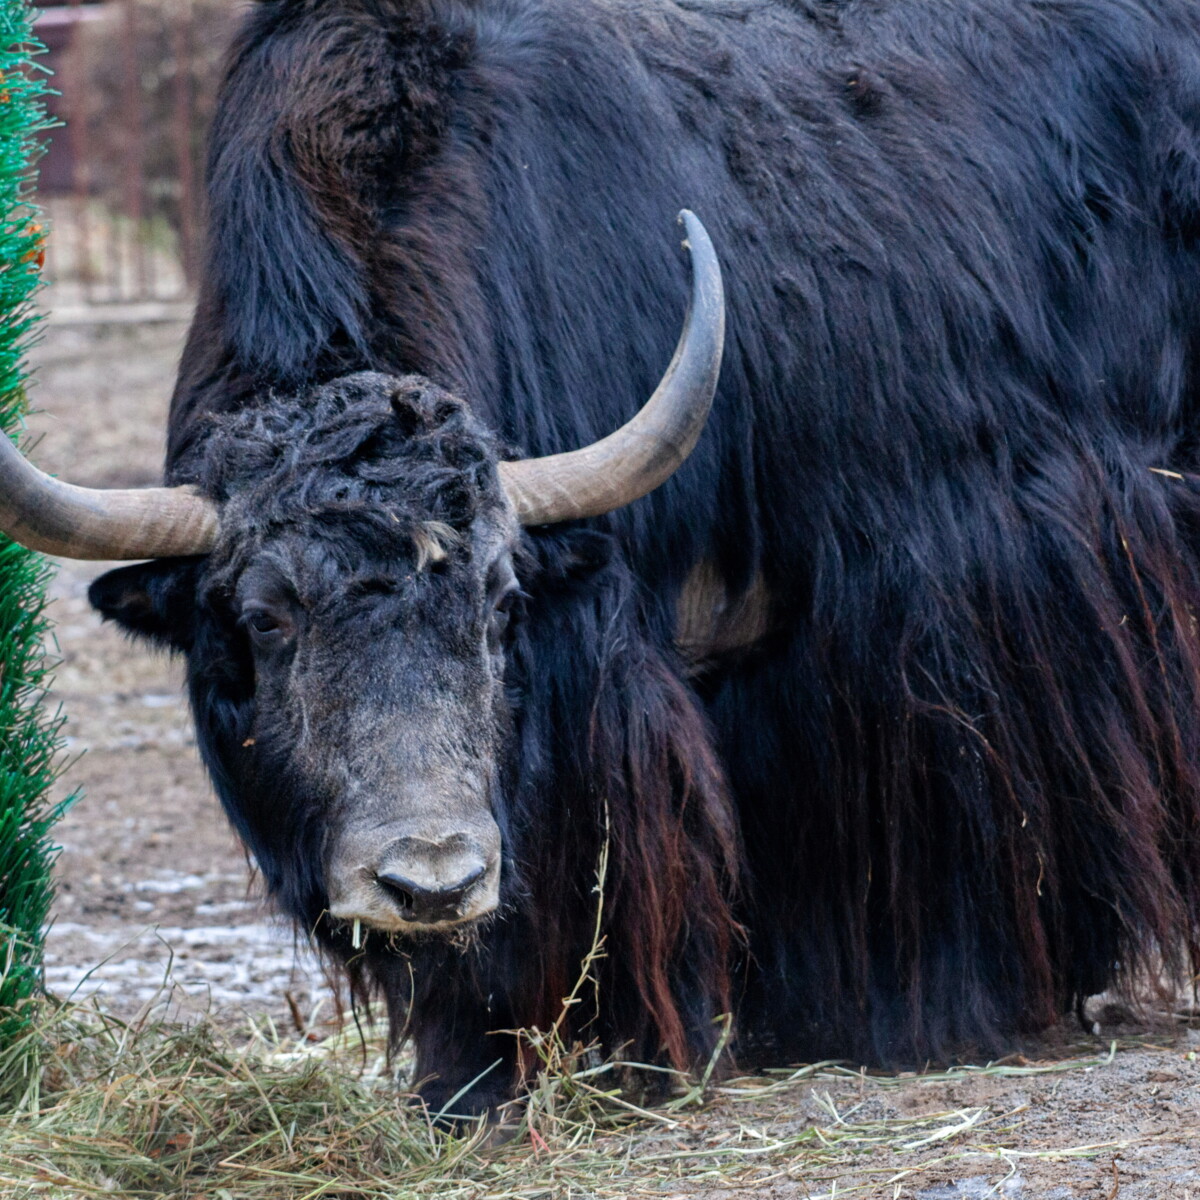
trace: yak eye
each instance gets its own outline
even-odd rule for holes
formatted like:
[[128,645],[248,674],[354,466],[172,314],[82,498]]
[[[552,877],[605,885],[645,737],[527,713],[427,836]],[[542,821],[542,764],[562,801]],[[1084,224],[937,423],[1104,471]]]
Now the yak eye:
[[254,609],[247,613],[243,619],[246,627],[255,641],[260,642],[267,642],[272,641],[283,634],[283,627],[279,619],[270,611],[263,609]]

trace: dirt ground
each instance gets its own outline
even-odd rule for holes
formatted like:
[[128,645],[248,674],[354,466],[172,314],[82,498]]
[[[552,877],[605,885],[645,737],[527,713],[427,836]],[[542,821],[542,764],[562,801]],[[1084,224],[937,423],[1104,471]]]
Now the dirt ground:
[[[53,698],[65,707],[71,764],[61,788],[82,794],[60,827],[59,894],[47,954],[48,985],[58,993],[96,994],[100,1002],[125,1016],[160,998],[170,966],[169,1000],[183,1015],[210,1010],[224,1025],[267,1016],[284,1025],[290,1020],[289,994],[305,1014],[328,994],[310,954],[261,907],[251,868],[225,823],[198,762],[176,662],[131,645],[90,613],[85,588],[103,566],[63,563],[54,588],[53,611],[61,660]],[[1135,1020],[1119,1008],[1092,1003],[1092,1037],[1065,1030],[1030,1047],[1001,1074],[967,1073],[954,1079],[802,1083],[750,1103],[727,1095],[665,1138],[769,1145],[808,1125],[887,1123],[921,1114],[941,1114],[901,1157],[889,1149],[849,1176],[770,1169],[730,1191],[707,1181],[658,1195],[824,1197],[873,1179],[864,1195],[942,1200],[995,1196],[1050,1200],[1091,1197],[1115,1200],[1200,1200],[1200,1023],[1169,1014]],[[168,392],[184,332],[178,322],[102,326],[50,325],[34,357],[38,370],[31,429],[44,439],[33,455],[40,465],[84,484],[134,486],[158,482]],[[1027,1065],[1087,1054],[1099,1061],[1053,1074],[1030,1072]],[[653,1134],[639,1141],[638,1155],[654,1151]]]
[[[62,994],[99,992],[109,1006],[127,1015],[162,994],[170,962],[171,1000],[185,1012],[213,1009],[224,1023],[266,1013],[280,1022],[289,1019],[289,991],[307,1018],[315,996],[323,992],[311,958],[286,929],[265,913],[254,888],[252,870],[222,815],[198,761],[178,662],[130,642],[95,616],[87,602],[87,587],[109,564],[61,562],[51,608],[61,660],[53,696],[67,714],[68,752],[75,760],[62,779],[62,792],[81,795],[61,825],[57,904],[47,952],[47,983]],[[101,486],[139,486],[160,482],[167,401],[185,327],[177,322],[97,327],[51,325],[36,351],[31,434],[43,438],[33,454],[41,466],[78,482]]]

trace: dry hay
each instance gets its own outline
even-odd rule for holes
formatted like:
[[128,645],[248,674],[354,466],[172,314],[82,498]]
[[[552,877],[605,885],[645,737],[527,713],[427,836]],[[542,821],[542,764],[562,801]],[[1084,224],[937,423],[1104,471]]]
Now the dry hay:
[[[164,1197],[215,1200],[394,1200],[398,1197],[480,1198],[605,1197],[764,1186],[771,1181],[794,1181],[812,1196],[897,1195],[899,1181],[937,1165],[971,1159],[1003,1175],[1030,1153],[1058,1159],[1112,1152],[1115,1143],[1032,1152],[1015,1149],[1018,1117],[973,1107],[897,1118],[871,1117],[869,1104],[840,1108],[821,1086],[856,1081],[863,1098],[910,1081],[913,1077],[871,1077],[827,1063],[755,1078],[673,1080],[675,1095],[650,1109],[639,1104],[627,1063],[598,1063],[584,1047],[567,1051],[550,1035],[527,1034],[542,1060],[524,1105],[514,1106],[503,1143],[482,1126],[453,1137],[434,1126],[423,1109],[398,1097],[381,1038],[353,1027],[320,1042],[261,1027],[236,1040],[207,1021],[185,1027],[149,1017],[125,1024],[92,1007],[46,1006],[35,1029],[0,1062],[0,1070],[26,1070],[25,1096],[0,1126],[0,1194],[7,1198]],[[1114,1061],[1110,1055],[1031,1065],[999,1064],[926,1076],[931,1083],[981,1075],[1029,1076],[1094,1069]],[[821,1106],[821,1119],[800,1121],[782,1134],[761,1119],[764,1106],[798,1097],[802,1088]]]
[[[594,964],[605,952],[601,932],[608,853],[603,851],[597,872],[597,914],[593,945],[552,1029],[517,1031],[537,1068],[498,1128],[468,1123],[458,1135],[445,1132],[405,1088],[406,1063],[389,1064],[384,1034],[355,1020],[325,1039],[306,1031],[317,1025],[295,1013],[297,1034],[283,1034],[267,1021],[235,1036],[208,1019],[186,1025],[170,1021],[170,967],[160,997],[127,1023],[93,1005],[42,1000],[26,1034],[0,1055],[0,1080],[20,1080],[21,1100],[0,1123],[0,1196],[4,1200],[110,1198],[129,1200],[557,1200],[662,1195],[678,1200],[714,1191],[726,1195],[784,1184],[810,1200],[911,1195],[904,1185],[939,1174],[990,1174],[995,1195],[1030,1160],[1058,1163],[1112,1157],[1161,1136],[1145,1132],[1076,1145],[1057,1137],[1053,1146],[1030,1134],[1030,1103],[979,1103],[981,1081],[1003,1083],[1102,1071],[1118,1061],[1117,1041],[1101,1056],[1065,1048],[1054,1061],[1028,1063],[1023,1059],[916,1074],[872,1075],[829,1062],[741,1078],[718,1078],[714,1066],[724,1053],[729,1021],[710,1065],[697,1079],[635,1063],[602,1060],[594,1047],[564,1044],[565,1014],[595,982]],[[889,1093],[923,1090],[933,1103],[904,1111],[879,1101]],[[967,1090],[974,1084],[973,1104],[947,1108],[939,1100]],[[1180,1048],[1132,1038],[1130,1048],[1161,1050],[1176,1059]],[[1199,1013],[1164,1014],[1178,1026],[1196,1024]],[[1200,1142],[1200,1125],[1193,1132],[1172,1129],[1171,1139]],[[645,1102],[647,1079],[657,1082],[658,1103]],[[1184,1051],[1190,1072],[1198,1053]]]

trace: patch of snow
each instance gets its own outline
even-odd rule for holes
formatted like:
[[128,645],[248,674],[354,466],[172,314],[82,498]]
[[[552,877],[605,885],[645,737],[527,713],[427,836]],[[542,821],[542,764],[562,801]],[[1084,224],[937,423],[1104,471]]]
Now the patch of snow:
[[159,894],[178,894],[186,891],[201,890],[215,883],[230,882],[238,882],[243,878],[240,874],[222,873],[213,873],[202,875],[176,873],[172,872],[155,879],[138,881],[134,885],[135,891]]

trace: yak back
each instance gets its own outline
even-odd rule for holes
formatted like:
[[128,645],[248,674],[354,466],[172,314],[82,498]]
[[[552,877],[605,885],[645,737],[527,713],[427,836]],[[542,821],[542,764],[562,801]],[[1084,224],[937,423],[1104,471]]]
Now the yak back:
[[1197,229],[1196,24],[1191,5],[1092,0],[1061,4],[976,0],[947,9],[933,0],[886,4],[609,0],[437,0],[274,0],[256,7],[234,50],[216,121],[209,181],[213,225],[201,303],[173,407],[168,475],[181,478],[203,413],[244,402],[262,387],[321,379],[362,367],[421,373],[461,393],[503,437],[529,454],[561,451],[604,435],[643,402],[670,358],[686,299],[686,272],[672,221],[686,204],[708,223],[727,271],[730,317],[727,365],[710,429],[692,462],[656,495],[616,519],[647,573],[682,572],[705,552],[736,588],[762,570],[791,586],[811,573],[812,551],[832,525],[861,549],[892,542],[914,498],[952,510],[966,478],[1010,475],[1066,439],[1095,447],[1137,439],[1139,456],[1163,462],[1186,426],[1194,299],[1189,277]]

